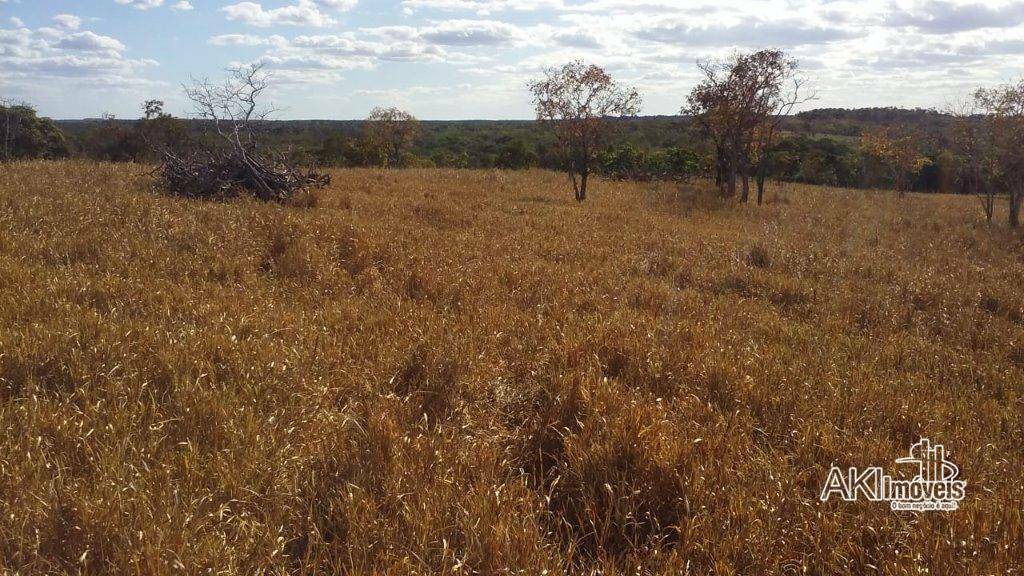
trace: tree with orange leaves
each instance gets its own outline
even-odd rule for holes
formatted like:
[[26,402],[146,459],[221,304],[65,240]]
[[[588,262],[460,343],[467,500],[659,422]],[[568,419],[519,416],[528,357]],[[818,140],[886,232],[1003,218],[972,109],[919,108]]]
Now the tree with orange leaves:
[[697,63],[705,78],[692,91],[682,112],[693,115],[703,130],[704,135],[714,142],[719,185],[724,185],[730,198],[736,194],[737,178],[742,181],[741,202],[749,200],[751,169],[756,166],[757,199],[759,204],[763,201],[764,186],[776,134],[783,120],[795,107],[816,97],[815,92],[806,90],[806,80],[799,72],[798,62],[780,50],[762,50],[752,53],[736,53],[726,60],[706,60]]
[[927,157],[921,154],[919,147],[919,137],[903,128],[882,127],[863,132],[860,141],[860,150],[865,156],[876,160],[889,171],[895,188],[900,195],[904,194],[910,187],[913,178],[932,162]]
[[610,118],[634,116],[639,113],[642,99],[636,89],[619,86],[603,68],[576,60],[559,68],[545,70],[545,77],[531,82],[529,88],[533,95],[538,121],[553,124],[558,143],[566,157],[576,200],[582,203],[586,198],[588,182],[598,153],[606,146],[611,129]]

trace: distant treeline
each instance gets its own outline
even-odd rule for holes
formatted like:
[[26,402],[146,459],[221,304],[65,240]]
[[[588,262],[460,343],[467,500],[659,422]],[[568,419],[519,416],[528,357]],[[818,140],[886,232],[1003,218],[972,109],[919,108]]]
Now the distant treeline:
[[[909,185],[913,190],[956,192],[953,158],[947,150],[947,135],[955,119],[933,110],[886,108],[860,109],[819,109],[788,117],[768,172],[772,179],[844,187],[892,187],[891,172],[875,165],[860,146],[859,137],[865,132],[884,126],[911,127],[919,139],[920,152],[930,160]],[[52,121],[36,117],[30,106],[0,107],[0,115],[16,115],[20,124],[33,126],[32,137],[21,144],[22,154],[7,147],[7,157],[77,157],[108,161],[152,162],[153,142],[202,142],[209,130],[202,121],[175,119],[163,114],[140,120],[105,119]],[[535,121],[422,121],[405,166],[489,169],[562,168],[565,163],[551,133]],[[600,170],[605,177],[677,177],[711,174],[714,154],[701,139],[691,118],[680,116],[618,119],[616,144],[600,156]],[[378,166],[379,158],[364,146],[364,121],[311,121],[267,121],[259,127],[268,142],[298,159],[332,167]]]

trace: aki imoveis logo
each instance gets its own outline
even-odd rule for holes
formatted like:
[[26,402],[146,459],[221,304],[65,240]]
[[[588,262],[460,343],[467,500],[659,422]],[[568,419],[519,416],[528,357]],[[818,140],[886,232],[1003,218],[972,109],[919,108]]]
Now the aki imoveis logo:
[[834,496],[846,501],[854,501],[862,497],[870,501],[889,501],[892,510],[926,511],[931,510],[949,511],[958,509],[959,503],[966,495],[966,482],[958,479],[960,468],[947,459],[944,446],[940,444],[932,445],[928,438],[923,438],[910,448],[909,457],[897,458],[896,463],[910,465],[916,467],[916,473],[910,480],[893,478],[885,473],[880,466],[863,469],[852,467],[845,471],[835,466],[831,468],[820,496],[821,501],[825,501]]

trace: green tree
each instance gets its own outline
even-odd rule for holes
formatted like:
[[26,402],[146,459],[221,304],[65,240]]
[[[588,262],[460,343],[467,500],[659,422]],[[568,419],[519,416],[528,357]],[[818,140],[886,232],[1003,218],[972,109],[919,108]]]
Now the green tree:
[[375,108],[368,117],[364,125],[364,140],[366,148],[377,159],[379,164],[387,168],[398,168],[407,164],[409,160],[408,155],[420,132],[419,122],[412,114],[396,108]]
[[518,139],[505,143],[499,150],[495,162],[496,167],[500,168],[517,170],[526,169],[536,165],[538,161],[538,154],[526,142],[520,139]]
[[174,117],[168,113],[164,112],[164,102],[159,100],[147,100],[142,105],[143,116],[135,127],[141,139],[145,144],[147,149],[144,153],[145,157],[155,158],[161,150],[175,150],[179,151],[194,144],[190,130],[187,122]]
[[117,120],[113,115],[104,115],[103,119],[93,126],[86,136],[84,142],[85,154],[92,159],[113,162],[139,162],[149,157],[150,149],[141,131],[134,125],[129,122]]
[[63,133],[51,119],[39,117],[35,109],[29,104],[0,101],[0,161],[7,161],[38,158],[47,159],[63,158],[69,155],[68,143]]

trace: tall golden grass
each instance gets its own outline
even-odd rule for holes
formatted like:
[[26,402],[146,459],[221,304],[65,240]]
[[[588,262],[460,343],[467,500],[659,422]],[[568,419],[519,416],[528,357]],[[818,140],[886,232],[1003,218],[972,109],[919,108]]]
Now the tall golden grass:
[[[599,182],[587,204],[574,203],[563,176],[544,172],[336,171],[333,185],[295,206],[187,201],[153,194],[140,167],[67,162],[0,165],[0,573],[274,574],[1012,574],[1024,566],[1024,242],[1019,234],[984,223],[973,199],[789,186],[774,187],[764,208],[734,205],[702,189]],[[893,466],[922,435],[945,445],[968,487],[959,512],[895,513],[883,502],[818,501],[829,466]]]

